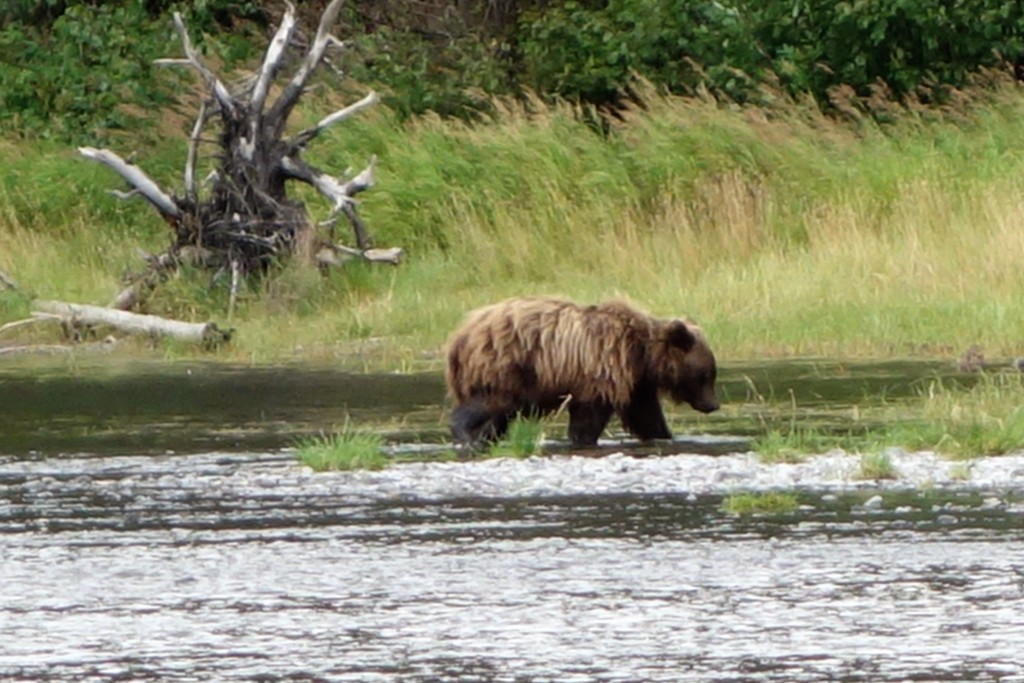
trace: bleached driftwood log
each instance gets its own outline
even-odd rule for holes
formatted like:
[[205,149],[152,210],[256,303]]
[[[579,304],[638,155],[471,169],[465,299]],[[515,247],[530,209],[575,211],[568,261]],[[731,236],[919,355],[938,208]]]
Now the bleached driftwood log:
[[207,347],[214,347],[229,340],[231,335],[231,330],[223,330],[213,323],[192,323],[168,319],[152,315],[143,315],[115,309],[56,301],[36,300],[32,304],[35,313],[50,316],[54,315],[59,316],[72,324],[82,324],[94,326],[109,326],[126,333],[156,337],[169,337],[188,342],[201,344]]
[[[208,92],[191,131],[183,181],[184,193],[179,197],[164,189],[136,165],[108,149],[81,147],[82,156],[106,165],[124,179],[131,190],[119,197],[140,196],[150,203],[173,230],[172,243],[165,253],[150,259],[148,266],[114,301],[113,306],[120,309],[135,308],[178,262],[183,250],[198,248],[209,254],[202,267],[244,275],[265,270],[295,253],[317,255],[325,246],[330,252],[355,250],[363,259],[398,264],[402,252],[399,248],[376,250],[358,213],[357,194],[375,185],[376,157],[362,171],[348,179],[320,170],[301,158],[304,148],[325,130],[378,103],[376,92],[321,119],[317,124],[290,137],[285,136],[287,121],[329,47],[345,45],[330,34],[344,0],[332,0],[323,11],[315,36],[303,55],[290,59],[296,27],[294,7],[288,2],[282,21],[268,47],[256,75],[247,88],[235,93],[203,62],[190,37],[180,14],[174,13],[174,23],[185,57],[159,60],[158,64],[190,67],[198,73]],[[331,226],[331,240],[320,238],[304,207],[288,197],[286,189],[290,180],[311,185],[330,202],[330,211],[321,225]],[[218,120],[216,164],[208,190],[203,192],[196,181],[200,145],[204,143],[203,129],[212,120]],[[333,226],[340,215],[348,219],[354,231],[356,247],[341,247],[333,243]],[[292,60],[298,64],[289,80],[272,97],[274,81]]]

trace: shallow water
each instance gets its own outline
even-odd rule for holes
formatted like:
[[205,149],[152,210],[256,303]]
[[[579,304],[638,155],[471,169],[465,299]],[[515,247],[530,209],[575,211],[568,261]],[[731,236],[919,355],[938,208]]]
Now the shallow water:
[[[721,512],[721,500],[744,470],[743,457],[574,458],[403,465],[381,473],[315,475],[293,464],[289,455],[213,454],[206,455],[21,461],[0,467],[0,586],[0,681],[613,681],[1024,680],[1020,643],[1024,641],[1024,458],[981,464],[977,488],[943,484],[923,492],[894,482],[882,490],[828,478],[838,463],[826,464],[800,488],[800,512],[742,519]],[[899,464],[912,471],[914,455],[905,454]]]
[[[52,365],[27,371],[20,365],[0,363],[0,456],[34,454],[40,457],[68,453],[121,454],[200,453],[214,451],[260,451],[294,446],[297,438],[332,430],[349,419],[358,424],[372,424],[383,430],[391,443],[447,444],[447,406],[441,372],[367,375],[330,368],[229,366],[191,362],[85,366]],[[955,374],[950,364],[918,362],[850,363],[822,360],[726,365],[719,375],[719,395],[726,409],[705,417],[687,408],[665,405],[676,432],[747,437],[796,418],[804,425],[827,429],[848,425],[853,407],[899,402],[923,391],[929,381],[970,382],[977,376]],[[713,444],[688,442],[686,448],[721,453]],[[561,427],[552,434],[564,439]]]
[[[711,437],[680,439],[670,456],[553,457],[398,465],[382,472],[316,474],[298,465],[288,447],[297,436],[341,423],[345,416],[387,424],[393,442],[443,440],[443,393],[438,375],[368,377],[323,371],[216,369],[197,366],[126,372],[0,372],[0,678],[4,681],[820,681],[1024,681],[1024,455],[980,459],[966,469],[927,453],[890,452],[899,479],[889,482],[858,481],[856,458],[836,452],[796,465],[764,465],[745,451],[742,407],[789,402],[792,389],[802,418],[840,427],[852,406],[883,393],[890,402],[910,395],[945,368],[891,364],[806,363],[727,369],[722,394],[742,408],[726,419],[694,422]],[[722,512],[722,499],[735,491],[794,491],[802,506],[793,513],[741,518]],[[606,442],[605,455],[623,444]]]
[[423,432],[441,434],[444,388],[438,373],[405,375],[391,374],[368,375],[327,368],[255,367],[183,362],[75,367],[49,366],[28,373],[15,366],[0,366],[0,454],[25,454],[54,455],[64,453],[119,454],[201,453],[216,450],[263,450],[290,446],[301,436],[329,431],[349,419],[357,423],[385,424],[390,420],[402,420],[391,430],[395,439],[417,440]]

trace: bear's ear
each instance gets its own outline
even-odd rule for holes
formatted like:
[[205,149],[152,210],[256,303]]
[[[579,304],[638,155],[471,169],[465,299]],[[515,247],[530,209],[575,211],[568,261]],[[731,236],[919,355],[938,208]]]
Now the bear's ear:
[[685,352],[689,352],[693,347],[697,340],[693,332],[687,324],[680,320],[673,320],[668,326],[666,333],[666,339],[668,343],[681,349]]

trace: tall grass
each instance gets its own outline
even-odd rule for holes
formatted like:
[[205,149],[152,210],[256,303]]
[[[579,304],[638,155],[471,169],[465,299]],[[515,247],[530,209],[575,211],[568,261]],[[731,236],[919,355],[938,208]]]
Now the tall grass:
[[922,396],[919,421],[916,425],[891,421],[889,438],[910,448],[931,448],[955,456],[973,456],[979,454],[1003,454],[1024,448],[1024,376],[1015,373],[984,375],[969,390],[946,386],[938,381],[933,382]]
[[[840,124],[796,103],[787,112],[725,109],[711,102],[649,95],[644,107],[627,112],[607,136],[594,132],[569,105],[503,104],[493,122],[474,125],[428,117],[401,124],[384,109],[346,124],[309,149],[310,161],[326,169],[360,168],[372,153],[380,157],[378,185],[361,197],[363,215],[378,244],[404,246],[408,258],[398,269],[354,264],[323,279],[294,265],[270,282],[251,282],[235,311],[236,343],[225,355],[259,359],[342,357],[354,350],[372,349],[389,366],[418,362],[440,346],[468,309],[510,295],[550,293],[591,300],[623,295],[659,315],[690,315],[703,324],[722,359],[788,355],[886,356],[954,353],[976,342],[993,355],[1017,355],[1024,332],[1024,193],[1024,95],[1004,90],[958,119],[928,120],[914,113],[884,132],[864,123]],[[166,242],[162,224],[146,207],[118,204],[102,190],[120,185],[116,176],[65,151],[21,142],[1,144],[0,267],[41,296],[104,303],[116,292],[122,270],[136,263],[135,246],[158,251]],[[226,314],[225,284],[187,272],[161,289],[152,304],[155,313],[222,320]],[[182,146],[177,141],[137,159],[170,187],[177,188],[172,162]],[[313,193],[300,192],[317,220],[328,211]],[[313,120],[323,106],[305,112]]]
[[968,458],[984,455],[999,455],[1024,450],[1024,374],[1013,369],[979,374],[965,382],[935,379],[909,400],[877,403],[868,402],[858,407],[855,419],[844,428],[823,430],[799,415],[795,404],[788,419],[780,407],[759,406],[757,410],[777,413],[768,421],[764,413],[759,417],[766,426],[761,435],[753,439],[752,447],[763,463],[799,462],[808,455],[826,452],[835,448],[862,454],[861,476],[870,479],[890,478],[894,472],[889,449],[896,445],[912,450],[932,450],[948,456]]

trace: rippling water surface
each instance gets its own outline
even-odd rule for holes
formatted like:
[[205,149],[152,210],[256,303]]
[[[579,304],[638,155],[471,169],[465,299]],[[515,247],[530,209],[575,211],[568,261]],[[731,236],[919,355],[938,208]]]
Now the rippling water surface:
[[[828,453],[802,465],[764,465],[748,454],[540,458],[400,465],[378,473],[315,474],[297,464],[282,435],[334,421],[341,410],[317,396],[316,387],[336,392],[350,414],[384,403],[393,414],[420,415],[403,426],[413,432],[438,430],[441,411],[437,377],[388,378],[398,390],[367,396],[350,383],[274,383],[265,377],[262,391],[279,393],[250,400],[252,385],[197,384],[186,375],[171,382],[161,412],[140,399],[161,382],[134,379],[83,381],[84,396],[55,379],[3,383],[23,390],[21,401],[3,391],[0,454],[0,681],[559,681],[1024,681],[1024,455],[979,460],[967,472],[929,454],[893,453],[900,480],[886,483],[854,481],[851,457]],[[722,512],[722,499],[736,490],[794,491],[802,508],[789,514],[741,518]],[[807,373],[800,405],[836,403],[837,374]],[[854,377],[853,395],[870,385],[909,386],[883,370]],[[159,414],[167,418],[148,441],[137,434]],[[748,381],[736,375],[726,387],[737,401]],[[90,432],[90,409],[105,428]],[[260,431],[261,418],[278,426]]]
[[[94,458],[9,462],[1,468],[0,561],[0,681],[583,681],[774,680],[781,681],[1024,680],[1024,509],[1006,487],[988,492],[957,488],[803,491],[798,514],[742,519],[722,513],[713,475],[702,492],[686,492],[673,480],[699,456],[532,459],[474,464],[404,465],[383,473],[314,475],[295,465],[288,454],[214,454],[197,456]],[[530,487],[539,478],[546,487],[561,479],[573,495]],[[476,477],[491,495],[465,495]],[[1024,461],[1010,475],[1019,487]]]

